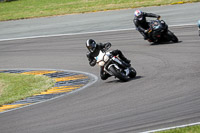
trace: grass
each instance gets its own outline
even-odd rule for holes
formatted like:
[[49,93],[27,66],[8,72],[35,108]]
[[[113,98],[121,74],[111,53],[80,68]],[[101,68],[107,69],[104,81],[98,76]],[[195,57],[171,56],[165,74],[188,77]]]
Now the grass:
[[178,128],[164,131],[156,132],[157,133],[200,133],[200,125],[196,125],[194,126],[190,126],[182,128]]
[[129,8],[133,8],[151,6],[157,6],[170,4],[183,3],[192,2],[196,2],[200,1],[200,0],[180,0],[168,0],[13,0],[15,1],[7,2],[0,2],[0,21],[11,20],[22,19],[40,17],[52,16],[57,15],[61,15],[77,13],[82,13],[100,11],[111,10]]
[[15,101],[20,100],[33,95],[34,94],[36,94],[51,88],[56,83],[52,79],[46,76],[34,75],[26,75],[18,74],[4,73],[0,73],[0,105],[11,103]]

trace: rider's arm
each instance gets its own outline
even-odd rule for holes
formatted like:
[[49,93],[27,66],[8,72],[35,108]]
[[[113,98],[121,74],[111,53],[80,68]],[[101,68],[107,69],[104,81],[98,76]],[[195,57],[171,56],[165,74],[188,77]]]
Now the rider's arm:
[[96,65],[96,61],[97,60],[93,59],[89,61],[90,66],[95,66]]
[[137,19],[133,19],[133,21],[135,25],[137,30],[141,32],[144,32],[145,30],[145,29],[141,27],[138,23],[138,20]]
[[91,56],[91,53],[87,53],[86,55],[88,59],[90,66],[95,66],[96,65],[96,61],[94,57]]
[[161,16],[156,14],[143,12],[143,13],[145,17],[149,17],[160,18],[160,17]]
[[103,44],[101,43],[99,43],[99,46],[100,50],[104,49],[105,48],[110,48],[111,47],[111,43],[109,42]]

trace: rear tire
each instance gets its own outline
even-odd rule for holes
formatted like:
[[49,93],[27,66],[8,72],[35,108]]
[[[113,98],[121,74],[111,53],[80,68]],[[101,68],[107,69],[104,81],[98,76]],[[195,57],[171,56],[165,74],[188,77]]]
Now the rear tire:
[[123,74],[113,66],[112,67],[111,65],[110,70],[113,74],[113,75],[122,81],[125,82],[129,80],[128,76],[125,75],[125,73]]

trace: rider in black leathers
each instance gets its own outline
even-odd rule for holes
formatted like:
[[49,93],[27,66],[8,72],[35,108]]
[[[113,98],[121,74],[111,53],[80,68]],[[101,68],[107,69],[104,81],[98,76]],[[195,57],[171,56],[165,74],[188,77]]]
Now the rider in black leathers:
[[[102,50],[106,47],[110,47],[111,45],[112,44],[108,42],[103,44],[101,43],[97,44],[93,39],[88,39],[86,43],[86,47],[88,48],[89,52],[87,52],[87,57],[89,61],[90,66],[95,66],[96,64],[96,59],[94,57],[98,56],[98,55],[100,51],[101,50]],[[130,64],[130,60],[129,60],[124,56],[120,50],[114,50],[110,52],[113,56],[117,56],[118,54],[118,57],[124,61],[127,65],[127,67],[128,67],[132,66]],[[100,67],[100,75],[102,80],[106,80],[109,76],[110,78],[110,75],[104,72],[104,68],[102,67]]]
[[134,14],[135,17],[134,17],[133,21],[135,25],[137,30],[143,35],[144,39],[145,40],[149,39],[148,37],[148,33],[149,25],[147,21],[146,22],[146,17],[153,17],[159,19],[160,19],[160,15],[155,15],[157,14],[143,12],[139,10],[136,10]]

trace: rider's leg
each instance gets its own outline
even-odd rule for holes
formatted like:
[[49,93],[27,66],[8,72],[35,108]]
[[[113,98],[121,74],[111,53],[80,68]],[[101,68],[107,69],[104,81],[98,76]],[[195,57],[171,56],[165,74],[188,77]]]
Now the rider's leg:
[[111,53],[115,56],[117,56],[118,55],[120,59],[121,59],[127,63],[130,64],[131,61],[124,56],[121,51],[117,49],[118,50],[113,50]]
[[141,31],[139,31],[144,38],[144,40],[145,40],[149,39],[148,34]]

